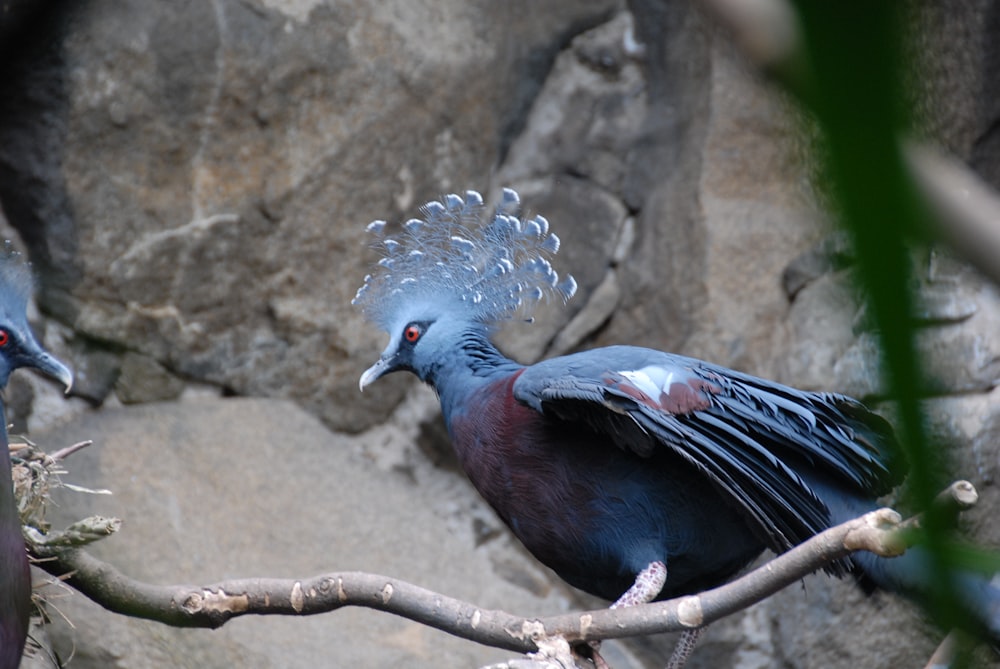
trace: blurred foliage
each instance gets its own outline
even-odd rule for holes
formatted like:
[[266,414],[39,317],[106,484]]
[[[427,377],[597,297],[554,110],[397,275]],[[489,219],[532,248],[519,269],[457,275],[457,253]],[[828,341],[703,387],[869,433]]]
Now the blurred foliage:
[[912,81],[903,58],[910,23],[897,2],[820,2],[796,0],[803,40],[801,61],[796,64],[793,76],[780,77],[815,119],[823,135],[822,170],[824,189],[833,194],[840,224],[851,236],[856,254],[858,277],[868,298],[883,353],[884,374],[897,407],[899,436],[910,464],[908,483],[915,502],[924,511],[923,538],[936,579],[930,610],[945,628],[954,626],[962,612],[950,585],[954,566],[966,564],[976,555],[975,564],[997,563],[949,539],[947,518],[931,503],[936,493],[950,481],[949,474],[934,456],[921,410],[919,389],[925,386],[915,344],[913,280],[911,245],[925,236],[927,215],[904,163],[901,140],[911,130],[908,112],[912,99],[903,82]]

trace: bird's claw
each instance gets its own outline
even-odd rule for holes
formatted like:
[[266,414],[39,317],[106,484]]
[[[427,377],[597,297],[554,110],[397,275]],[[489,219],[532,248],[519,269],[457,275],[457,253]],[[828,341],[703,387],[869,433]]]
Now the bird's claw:
[[610,666],[600,653],[599,650],[601,645],[601,641],[590,641],[589,643],[591,659],[596,669],[611,669]]

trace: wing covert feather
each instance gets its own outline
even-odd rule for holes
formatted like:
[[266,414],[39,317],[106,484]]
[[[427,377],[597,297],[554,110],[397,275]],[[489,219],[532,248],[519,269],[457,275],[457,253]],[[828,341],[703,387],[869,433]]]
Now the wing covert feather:
[[883,494],[899,481],[903,472],[897,469],[897,455],[890,425],[850,398],[831,394],[809,393],[692,359],[637,347],[609,347],[548,360],[524,369],[513,388],[517,400],[554,419],[581,422],[606,435],[615,446],[646,458],[663,448],[688,461],[747,515],[748,520],[773,550],[785,550],[829,526],[829,514],[825,504],[795,470],[794,466],[811,466],[869,495]]

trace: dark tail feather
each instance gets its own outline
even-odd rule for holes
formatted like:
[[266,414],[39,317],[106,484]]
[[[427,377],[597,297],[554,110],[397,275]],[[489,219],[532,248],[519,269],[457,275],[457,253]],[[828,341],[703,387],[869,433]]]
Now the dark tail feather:
[[[934,611],[932,596],[936,577],[930,559],[925,550],[918,546],[908,549],[904,555],[894,558],[882,558],[865,551],[854,553],[850,560],[857,568],[863,584],[904,596],[922,605],[930,612]],[[988,639],[995,647],[1000,647],[1000,574],[994,577],[972,572],[958,572],[953,574],[951,583],[962,609],[959,617],[965,616],[964,627],[970,632]],[[878,507],[873,501],[845,492],[841,487],[812,472],[808,477],[809,482],[831,510],[831,524],[837,524],[860,516]]]
[[[909,549],[903,556],[895,558],[882,558],[866,552],[857,553],[851,558],[866,578],[882,589],[903,595],[923,605],[929,610],[933,610],[931,595],[933,579],[941,577],[933,572],[928,554],[920,546]],[[957,572],[950,575],[950,585],[962,609],[956,621],[946,621],[961,626],[970,632],[986,638],[996,647],[1000,647],[1000,579],[972,572]]]
[[854,431],[856,439],[874,452],[879,454],[879,459],[890,475],[882,482],[888,487],[871,491],[877,495],[884,494],[902,482],[908,469],[905,453],[897,440],[892,425],[883,418],[851,398],[833,395],[828,395],[832,403],[843,416],[849,419],[848,423]]

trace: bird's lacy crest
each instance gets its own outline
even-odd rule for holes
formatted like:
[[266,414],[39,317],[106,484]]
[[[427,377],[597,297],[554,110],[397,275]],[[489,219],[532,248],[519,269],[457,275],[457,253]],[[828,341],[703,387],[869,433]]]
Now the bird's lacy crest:
[[459,314],[468,320],[483,324],[498,323],[518,316],[529,320],[535,304],[550,294],[567,301],[576,291],[576,281],[569,275],[562,282],[548,260],[560,249],[559,237],[549,232],[549,223],[543,216],[519,219],[520,199],[514,190],[504,189],[501,202],[491,216],[479,192],[467,191],[464,196],[451,194],[422,206],[423,219],[407,220],[396,235],[387,236],[388,223],[376,220],[366,228],[377,239],[373,247],[383,255],[352,301],[371,320],[387,331],[403,312],[414,309]]

